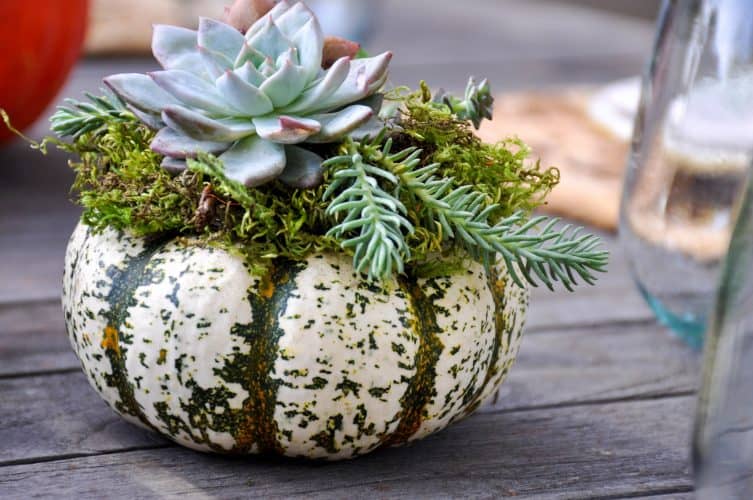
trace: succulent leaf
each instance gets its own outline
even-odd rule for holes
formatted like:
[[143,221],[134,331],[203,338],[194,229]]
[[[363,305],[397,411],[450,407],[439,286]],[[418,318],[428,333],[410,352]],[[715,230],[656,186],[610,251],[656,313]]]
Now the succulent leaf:
[[212,83],[184,70],[153,71],[149,75],[157,85],[175,97],[185,105],[195,109],[200,109],[219,115],[232,115],[233,111]]
[[224,23],[211,19],[202,17],[199,22],[199,26],[197,36],[198,45],[210,50],[223,56],[230,61],[234,61],[245,42],[243,35],[236,29]]
[[186,161],[169,157],[164,157],[161,163],[161,167],[169,172],[174,174],[178,174],[186,169]]
[[195,71],[197,67],[201,67],[200,57],[196,48],[197,44],[197,32],[186,28],[167,25],[155,25],[152,40],[152,52],[155,58],[164,69],[183,69]]
[[307,81],[313,80],[317,75],[320,70],[323,56],[323,52],[324,38],[320,27],[316,18],[312,18],[294,35],[293,40],[298,50],[299,63],[304,68]]
[[193,157],[202,152],[215,153],[219,153],[225,150],[230,146],[230,142],[218,142],[201,140],[197,140],[190,137],[170,128],[165,127],[158,132],[153,139],[150,146],[153,151],[175,159],[181,159]]
[[256,118],[253,119],[253,123],[259,136],[265,139],[283,144],[296,144],[304,141],[321,129],[321,124],[317,121],[305,118],[286,116],[271,116]]
[[293,64],[290,60],[286,60],[281,67],[262,84],[260,88],[269,98],[276,108],[281,108],[292,102],[295,98],[299,96],[305,85],[305,81],[302,67]]
[[264,17],[254,22],[254,24],[247,30],[245,35],[247,39],[248,39],[256,33],[263,28],[264,24],[260,21],[263,19],[270,18],[273,20],[277,19],[292,6],[290,4],[287,0],[280,0],[268,11]]
[[275,107],[269,97],[261,90],[255,86],[249,83],[243,78],[234,72],[228,71],[217,79],[216,85],[217,89],[228,103],[244,115],[253,116],[264,115],[271,112]]
[[104,83],[119,97],[124,101],[130,104],[137,109],[145,112],[158,113],[167,105],[176,104],[180,102],[170,94],[161,88],[147,75],[131,73],[112,75],[104,79]]
[[250,136],[239,141],[218,158],[223,162],[226,174],[230,178],[251,187],[258,186],[275,179],[283,172],[286,164],[286,158],[284,145],[265,140],[257,136]]
[[335,113],[317,115],[313,115],[311,118],[321,123],[321,130],[307,139],[308,142],[317,143],[325,143],[332,142],[338,138],[348,134],[367,122],[374,114],[373,110],[370,107],[362,105],[351,105]]
[[267,16],[264,21],[264,27],[248,39],[248,45],[275,61],[281,54],[282,54],[294,47],[293,43],[282,33],[274,22],[271,17]]
[[[336,142],[375,118],[380,102],[359,102],[377,92],[386,79],[391,54],[387,52],[376,57],[350,60],[352,50],[347,50],[326,69],[322,69],[324,38],[318,20],[304,3],[279,2],[247,29],[245,35],[229,24],[205,18],[200,19],[198,31],[161,25],[154,28],[153,53],[165,69],[148,75],[129,74],[109,76],[105,81],[143,123],[160,130],[152,144],[152,149],[166,157],[165,166],[173,171],[183,166],[183,160],[204,151],[217,154],[233,178],[253,187],[283,174],[288,155],[293,163],[283,179],[293,186],[308,187],[322,179],[316,164],[319,157],[307,149],[291,148],[292,144]],[[263,0],[237,0],[231,9],[255,9]]]
[[304,4],[299,2],[291,7],[274,19],[281,32],[285,34],[288,38],[292,38],[303,26],[314,18],[313,12]]
[[373,85],[379,83],[387,74],[387,68],[392,56],[391,52],[386,52],[372,58],[354,60],[350,62],[349,72],[345,80],[338,89],[327,98],[323,99],[314,106],[317,110],[331,109],[339,107],[366,97],[377,89],[372,90]]
[[233,68],[233,63],[221,54],[202,46],[197,46],[197,50],[200,57],[202,65],[205,70],[200,76],[204,77],[204,74],[208,75],[206,79],[211,80],[215,80],[221,76],[226,71]]
[[142,122],[148,127],[154,130],[158,130],[162,129],[165,125],[161,118],[161,114],[141,111],[130,104],[127,104],[126,107]]
[[295,113],[303,111],[311,108],[318,102],[328,97],[340,87],[348,75],[350,67],[350,59],[344,57],[335,62],[321,79],[317,80],[315,84],[303,92],[298,99],[283,109],[284,112]]
[[297,146],[290,145],[285,146],[286,160],[286,166],[283,172],[279,175],[279,180],[289,186],[300,189],[306,189],[318,186],[323,180],[322,164],[323,160],[320,156],[306,149]]
[[252,123],[239,119],[225,119],[221,121],[209,118],[188,108],[176,105],[167,107],[162,114],[163,121],[170,127],[192,138],[199,140],[206,140],[216,142],[229,142],[237,140],[252,134],[256,131]]

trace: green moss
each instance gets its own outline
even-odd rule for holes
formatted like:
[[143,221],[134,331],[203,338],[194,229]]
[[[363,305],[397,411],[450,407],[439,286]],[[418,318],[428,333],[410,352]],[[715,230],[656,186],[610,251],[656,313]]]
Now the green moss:
[[69,163],[77,174],[72,190],[78,195],[77,201],[83,208],[82,220],[97,230],[112,227],[120,230],[128,229],[139,237],[174,231],[181,232],[190,229],[201,191],[202,181],[201,176],[191,173],[173,177],[160,167],[161,157],[148,148],[154,132],[134,121],[110,123],[105,132],[96,134],[84,134],[71,145],[65,148],[78,154],[80,159]]
[[470,122],[457,119],[444,104],[433,102],[426,84],[422,81],[421,90],[403,97],[406,109],[401,121],[404,132],[403,142],[398,142],[399,146],[412,145],[424,149],[424,165],[437,162],[441,165],[439,172],[442,176],[454,178],[456,186],[471,185],[488,196],[490,203],[500,204],[500,210],[490,219],[494,222],[519,210],[529,212],[544,202],[546,196],[559,181],[559,171],[555,168],[542,169],[539,162],[529,162],[530,150],[520,139],[511,138],[492,144],[484,143],[473,133]]
[[[329,200],[321,201],[337,168],[326,170],[324,184],[312,190],[295,190],[276,181],[257,188],[248,188],[224,177],[221,162],[208,154],[189,162],[189,169],[175,177],[160,167],[161,157],[148,148],[155,134],[127,112],[114,118],[104,117],[102,125],[89,132],[80,134],[69,144],[49,141],[79,157],[70,163],[77,175],[73,189],[83,210],[83,221],[97,230],[109,227],[147,237],[156,237],[165,233],[194,238],[240,252],[254,272],[263,273],[271,259],[280,257],[299,260],[311,253],[328,250],[352,253],[339,247],[341,242],[325,234],[338,222],[334,215],[327,215]],[[541,170],[539,165],[528,161],[529,149],[517,139],[487,145],[475,136],[468,122],[457,119],[444,104],[432,102],[429,90],[424,84],[419,92],[410,94],[394,92],[390,97],[402,105],[400,124],[402,131],[392,135],[396,150],[414,145],[422,149],[421,164],[440,163],[440,175],[453,178],[457,186],[468,184],[487,195],[489,203],[500,204],[492,219],[497,220],[519,210],[530,211],[540,203],[558,180],[557,169]],[[459,268],[465,255],[441,234],[441,228],[427,224],[421,205],[403,200],[416,231],[405,235],[411,258],[406,262],[413,273],[435,275],[448,267]],[[338,144],[318,152],[327,157],[337,154]]]

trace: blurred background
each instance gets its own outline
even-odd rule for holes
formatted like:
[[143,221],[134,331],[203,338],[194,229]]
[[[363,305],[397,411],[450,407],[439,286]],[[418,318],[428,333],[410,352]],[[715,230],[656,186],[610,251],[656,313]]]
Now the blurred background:
[[[485,140],[498,140],[515,133],[530,144],[544,165],[556,165],[562,169],[563,182],[550,199],[548,210],[609,230],[615,227],[622,170],[627,150],[627,137],[590,115],[587,107],[606,83],[639,75],[650,53],[659,0],[462,0],[309,0],[309,5],[319,13],[326,32],[359,40],[369,52],[394,51],[390,83],[415,87],[422,78],[435,88],[462,92],[469,75],[488,78],[497,97],[494,122],[479,131]],[[0,6],[0,19],[7,36],[16,36],[6,47],[29,45],[23,68],[43,67],[55,72],[60,82],[46,74],[19,78],[19,70],[5,62],[4,84],[16,86],[0,93],[0,107],[14,106],[29,110],[28,98],[38,105],[47,102],[43,97],[26,96],[19,90],[31,84],[23,78],[40,80],[45,94],[56,95],[34,123],[24,130],[35,139],[48,134],[47,119],[63,96],[80,98],[82,91],[98,91],[102,77],[113,73],[146,71],[157,68],[148,51],[152,24],[162,23],[194,26],[199,15],[219,18],[228,0],[90,0],[87,17],[75,11],[86,7],[84,0],[61,3],[57,0],[38,1],[33,18],[22,12],[27,1],[4,0]],[[0,267],[0,300],[19,301],[57,296],[63,249],[79,213],[67,193],[72,179],[63,154],[52,150],[44,158],[17,138],[0,146],[0,167],[5,174],[0,193],[5,206],[14,208],[0,214],[0,261],[14,265]],[[81,57],[69,73],[46,62],[65,45],[75,46],[79,41],[76,32],[88,17]],[[24,36],[13,35],[12,27],[40,24],[39,13],[44,2],[64,13],[48,21],[61,36],[52,43],[30,27]],[[622,91],[610,106],[629,115],[637,95]]]

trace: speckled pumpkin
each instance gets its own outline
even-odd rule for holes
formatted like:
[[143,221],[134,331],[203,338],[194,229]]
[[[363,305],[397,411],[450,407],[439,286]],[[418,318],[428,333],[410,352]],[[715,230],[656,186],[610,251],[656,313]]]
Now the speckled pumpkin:
[[384,446],[398,445],[424,437],[471,413],[500,386],[518,351],[528,292],[512,283],[502,269],[487,273],[482,266],[471,262],[465,272],[439,278],[412,280],[401,278],[377,286],[354,272],[349,256],[323,253],[299,262],[278,260],[262,278],[249,273],[242,259],[223,250],[184,240],[147,241],[110,230],[97,235],[81,224],[71,237],[66,256],[63,301],[68,335],[90,381],[107,403],[125,419],[194,449],[238,454],[273,453],[297,457],[340,459],[354,457]]

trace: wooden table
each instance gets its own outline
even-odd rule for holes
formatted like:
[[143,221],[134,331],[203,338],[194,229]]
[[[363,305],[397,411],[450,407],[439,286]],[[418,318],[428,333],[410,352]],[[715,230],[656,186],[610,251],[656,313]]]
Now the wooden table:
[[[409,447],[383,450],[357,460],[333,464],[210,456],[188,451],[124,423],[107,408],[86,382],[65,336],[59,300],[63,248],[79,212],[66,199],[71,178],[60,153],[41,158],[18,142],[0,151],[0,201],[0,498],[135,498],[174,497],[197,498],[306,496],[315,498],[462,497],[612,498],[633,497],[690,498],[692,485],[689,472],[688,447],[698,369],[698,357],[656,324],[632,284],[621,252],[612,235],[603,235],[612,255],[610,271],[594,288],[580,288],[574,293],[535,291],[519,360],[502,388],[498,402],[441,433]],[[651,44],[651,26],[637,21],[539,2],[472,0],[462,2],[389,0],[383,13],[383,28],[372,45],[397,49],[392,73],[396,82],[414,84],[419,77],[454,90],[463,86],[466,74],[489,75],[498,89],[601,82],[639,72]],[[144,70],[150,63],[138,60],[86,60],[79,65],[65,94],[74,95],[82,88],[96,89],[99,77],[112,72]],[[43,123],[31,133],[38,136],[45,132]]]

